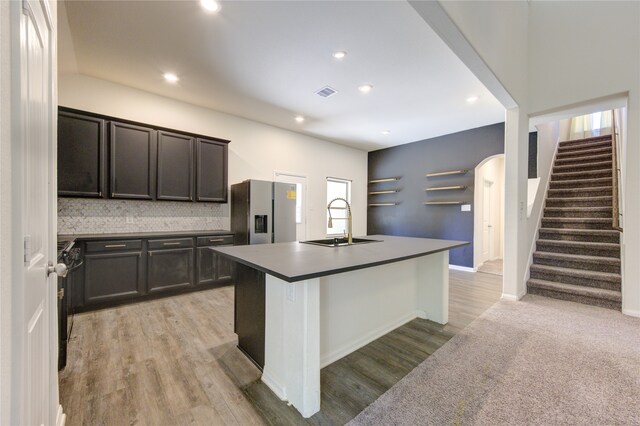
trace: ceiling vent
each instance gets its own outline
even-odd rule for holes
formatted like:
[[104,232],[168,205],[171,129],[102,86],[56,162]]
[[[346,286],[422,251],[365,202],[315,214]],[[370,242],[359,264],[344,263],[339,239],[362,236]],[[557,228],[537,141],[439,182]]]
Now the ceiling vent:
[[327,98],[337,93],[337,90],[334,89],[329,86],[325,86],[316,92],[315,93],[320,96],[326,98]]

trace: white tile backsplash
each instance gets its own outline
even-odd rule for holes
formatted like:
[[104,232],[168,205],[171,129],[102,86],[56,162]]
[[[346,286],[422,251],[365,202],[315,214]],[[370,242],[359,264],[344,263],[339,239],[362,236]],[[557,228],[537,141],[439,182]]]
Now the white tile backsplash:
[[229,223],[227,206],[215,203],[197,203],[181,202],[99,199],[66,198],[58,198],[58,234],[66,234],[136,232],[187,231],[228,229]]

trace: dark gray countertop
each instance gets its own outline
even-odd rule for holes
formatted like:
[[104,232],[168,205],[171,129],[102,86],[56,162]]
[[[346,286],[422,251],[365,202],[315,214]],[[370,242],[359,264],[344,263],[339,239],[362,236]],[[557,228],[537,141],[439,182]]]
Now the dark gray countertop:
[[233,233],[227,230],[210,230],[206,231],[181,231],[159,232],[118,233],[76,234],[58,234],[58,241],[85,240],[125,239],[138,238],[149,238],[180,237],[208,236],[209,235],[232,235]]
[[337,247],[326,247],[296,242],[272,244],[237,246],[233,247],[217,247],[213,250],[236,261],[289,282],[293,282],[371,267],[436,253],[469,244],[469,242],[379,235],[363,237],[383,241],[365,244]]

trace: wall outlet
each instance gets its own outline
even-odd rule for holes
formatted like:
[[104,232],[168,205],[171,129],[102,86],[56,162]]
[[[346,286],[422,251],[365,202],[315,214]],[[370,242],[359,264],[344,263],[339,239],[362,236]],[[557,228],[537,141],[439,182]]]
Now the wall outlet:
[[125,220],[126,224],[132,224],[136,223],[134,221],[134,217],[132,216],[126,216]]
[[211,216],[207,216],[206,218],[206,222],[209,223],[213,223],[215,218]]
[[469,204],[465,204],[461,205],[461,211],[465,211],[467,212],[471,211],[471,205]]

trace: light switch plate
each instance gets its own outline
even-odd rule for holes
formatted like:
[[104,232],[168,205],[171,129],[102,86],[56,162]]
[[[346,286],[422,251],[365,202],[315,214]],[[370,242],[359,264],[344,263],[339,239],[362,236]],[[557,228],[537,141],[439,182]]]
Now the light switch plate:
[[461,211],[467,211],[467,212],[471,211],[471,205],[469,204],[465,204],[461,205]]
[[134,217],[132,216],[126,216],[125,221],[128,224],[133,224],[134,222]]
[[287,283],[287,299],[290,301],[294,302],[295,300],[295,283]]

